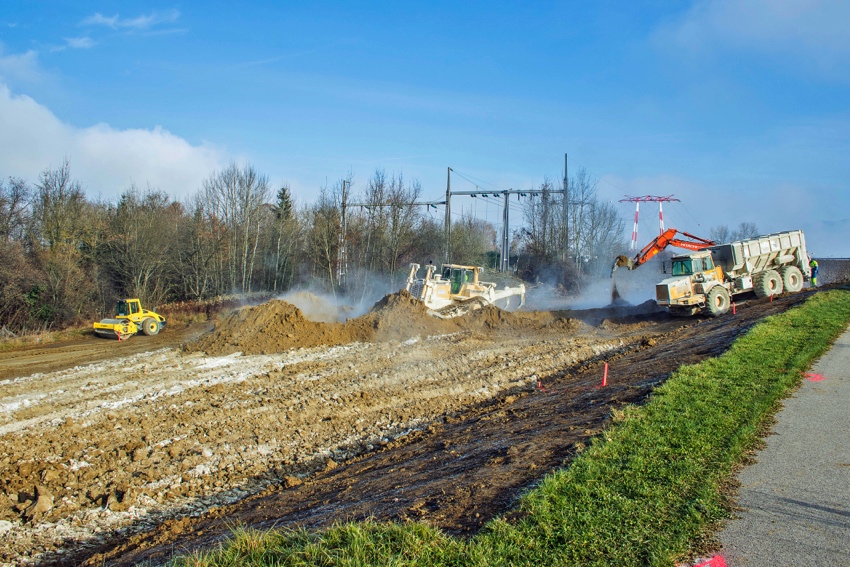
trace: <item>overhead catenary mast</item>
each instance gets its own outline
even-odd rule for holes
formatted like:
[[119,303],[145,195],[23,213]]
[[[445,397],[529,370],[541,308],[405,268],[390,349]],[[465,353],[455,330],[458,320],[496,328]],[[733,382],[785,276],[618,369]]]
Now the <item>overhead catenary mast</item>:
[[659,234],[663,234],[665,230],[663,216],[663,202],[681,202],[672,195],[664,196],[655,196],[649,195],[633,197],[627,195],[618,202],[634,202],[636,205],[633,229],[630,246],[630,250],[638,250],[638,229],[639,207],[641,202],[659,202]]

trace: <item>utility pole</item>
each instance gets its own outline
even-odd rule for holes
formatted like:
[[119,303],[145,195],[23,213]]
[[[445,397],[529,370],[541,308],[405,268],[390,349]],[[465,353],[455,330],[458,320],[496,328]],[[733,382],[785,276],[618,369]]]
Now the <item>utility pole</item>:
[[569,199],[568,178],[568,156],[565,152],[564,163],[565,163],[564,170],[563,195],[562,206],[562,225],[563,261],[565,265],[568,260],[569,256],[569,241],[568,218],[568,203]]
[[509,232],[509,198],[511,191],[509,190],[504,192],[503,226],[501,248],[501,262],[500,271],[505,272],[509,271],[509,255],[510,251]]
[[346,223],[347,195],[346,191],[347,185],[347,180],[342,180],[341,215],[341,228],[339,236],[339,240],[337,264],[337,279],[339,288],[343,288],[345,283],[346,267],[347,260],[346,253],[346,234],[347,228]]
[[445,222],[444,227],[445,249],[445,256],[444,263],[450,263],[451,251],[450,241],[451,235],[451,194],[450,175],[452,171],[451,167],[447,167],[447,184],[445,206]]
[[[507,189],[509,190],[493,191],[480,190],[470,191],[459,191],[447,192],[447,197],[451,195],[460,196],[464,195],[474,197],[481,195],[482,197],[502,195],[504,199],[502,217],[503,224],[500,239],[500,256],[499,271],[507,271],[509,267],[510,241],[510,234],[509,195],[518,195],[519,197],[530,196],[540,196],[545,192],[538,190],[521,190]],[[546,191],[547,195],[558,194],[567,194],[562,190],[557,190],[553,191]]]

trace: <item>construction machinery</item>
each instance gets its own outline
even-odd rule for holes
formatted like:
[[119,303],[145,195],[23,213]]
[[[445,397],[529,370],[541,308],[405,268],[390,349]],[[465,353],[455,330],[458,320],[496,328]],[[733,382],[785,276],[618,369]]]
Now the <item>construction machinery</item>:
[[[686,232],[673,228],[669,228],[654,239],[641,250],[637,254],[634,258],[630,258],[624,255],[617,256],[611,270],[611,277],[613,277],[615,271],[620,267],[625,267],[630,270],[633,270],[646,262],[669,246],[673,246],[695,251],[704,249],[715,244],[715,242],[710,240],[695,236]],[[691,240],[686,240],[681,238],[677,238],[677,233]]]
[[152,336],[157,334],[167,325],[164,317],[154,312],[142,308],[140,300],[136,298],[118,300],[116,307],[116,314],[115,318],[104,319],[93,324],[94,332],[102,337],[117,338],[120,342],[141,331],[144,335]]
[[526,289],[522,283],[516,286],[497,289],[497,283],[480,281],[481,267],[452,264],[444,264],[438,273],[435,265],[427,264],[424,278],[417,277],[420,268],[420,264],[412,263],[405,289],[415,298],[423,302],[432,315],[442,318],[450,318],[459,316],[488,305],[493,305],[509,311],[519,309],[524,303]]
[[671,276],[656,285],[656,300],[659,306],[667,306],[673,315],[692,315],[703,311],[713,316],[722,315],[730,309],[732,296],[752,291],[759,299],[780,294],[784,291],[795,293],[800,291],[811,276],[804,234],[800,229],[739,240],[724,244],[707,245],[692,253],[671,257]]

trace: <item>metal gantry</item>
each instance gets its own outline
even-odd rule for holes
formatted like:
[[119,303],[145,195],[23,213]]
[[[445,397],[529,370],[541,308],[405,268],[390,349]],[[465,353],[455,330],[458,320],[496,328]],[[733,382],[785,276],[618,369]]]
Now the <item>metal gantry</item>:
[[[510,217],[509,196],[514,195],[520,197],[529,196],[561,194],[567,195],[568,189],[552,190],[517,190],[513,189],[488,191],[479,189],[472,191],[451,191],[451,175],[452,169],[448,167],[448,175],[446,196],[445,247],[445,262],[449,263],[451,259],[451,249],[450,244],[451,232],[450,205],[452,196],[469,196],[473,197],[502,196],[503,200],[502,223],[502,229],[500,237],[500,260],[499,271],[504,272],[510,271],[509,261],[510,251]],[[567,216],[567,200],[565,196],[562,206],[562,213],[565,220]],[[565,168],[566,166],[566,154],[565,156]]]
[[[447,167],[447,174],[446,197],[444,201],[417,201],[401,205],[404,206],[430,206],[435,208],[439,205],[445,205],[444,237],[445,241],[445,250],[444,263],[451,263],[451,196],[469,196],[474,197],[503,196],[502,227],[500,239],[500,261],[499,270],[503,272],[509,271],[510,241],[510,214],[509,199],[510,195],[527,196],[563,194],[562,207],[564,242],[567,242],[567,215],[568,197],[567,155],[565,152],[564,161],[564,189],[556,190],[516,190],[512,189],[489,191],[484,190],[464,191],[451,191],[451,179],[452,167]],[[343,181],[341,232],[339,239],[339,245],[337,269],[338,284],[343,287],[345,276],[347,259],[346,252],[346,211],[347,207],[359,206],[368,208],[398,205],[389,203],[347,203],[346,182]],[[568,250],[564,249],[564,259],[568,254]]]
[[664,196],[656,196],[648,195],[635,197],[626,195],[618,202],[634,202],[636,205],[634,221],[630,250],[637,250],[639,208],[641,202],[658,202],[659,206],[659,222],[660,230],[659,235],[665,231],[663,216],[663,202],[677,202],[681,201],[672,195]]

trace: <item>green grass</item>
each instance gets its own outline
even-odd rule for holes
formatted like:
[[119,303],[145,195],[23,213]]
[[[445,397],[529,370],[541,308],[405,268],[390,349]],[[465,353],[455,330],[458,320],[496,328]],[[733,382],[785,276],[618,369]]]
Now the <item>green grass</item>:
[[514,521],[495,519],[477,536],[469,540],[455,539],[436,529],[415,523],[354,523],[336,526],[319,533],[279,530],[267,532],[236,530],[230,543],[213,552],[176,559],[175,565],[222,566],[226,565],[415,566],[448,566],[647,565],[670,566],[693,553],[692,544],[701,540],[726,514],[722,487],[758,441],[760,431],[814,360],[825,352],[850,321],[850,291],[838,290],[815,295],[800,307],[765,320],[736,341],[725,355],[690,366],[683,366],[663,385],[656,389],[646,406],[629,408],[567,468],[551,474],[522,498]]

